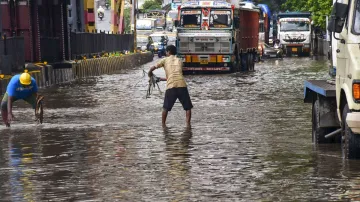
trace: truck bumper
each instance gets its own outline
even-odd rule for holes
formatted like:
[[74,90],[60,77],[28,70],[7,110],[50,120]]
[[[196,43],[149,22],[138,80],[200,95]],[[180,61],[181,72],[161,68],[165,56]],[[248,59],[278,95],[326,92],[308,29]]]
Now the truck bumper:
[[219,71],[224,72],[232,70],[229,68],[231,67],[183,67],[183,71],[186,71],[184,72],[189,71]]
[[355,133],[360,134],[360,112],[350,112],[352,113],[348,113],[347,116],[346,120],[347,124],[354,134]]
[[299,53],[309,53],[310,51],[310,44],[286,44],[285,46],[284,44],[284,49],[288,51],[286,52],[296,53],[294,54]]
[[180,55],[180,58],[182,58],[183,64],[183,72],[228,72],[232,70],[232,66],[231,55]]

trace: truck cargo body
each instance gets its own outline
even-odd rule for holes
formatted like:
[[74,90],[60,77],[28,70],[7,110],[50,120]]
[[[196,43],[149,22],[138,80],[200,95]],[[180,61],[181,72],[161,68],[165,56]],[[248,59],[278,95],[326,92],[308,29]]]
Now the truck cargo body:
[[182,4],[179,14],[179,25],[177,28],[177,43],[178,57],[182,58],[183,62],[183,68],[184,72],[199,72],[203,71],[230,72],[239,71],[241,67],[244,70],[253,70],[254,64],[253,60],[255,56],[258,43],[259,21],[259,14],[257,10],[245,9],[236,8],[229,3],[221,1],[196,1]]

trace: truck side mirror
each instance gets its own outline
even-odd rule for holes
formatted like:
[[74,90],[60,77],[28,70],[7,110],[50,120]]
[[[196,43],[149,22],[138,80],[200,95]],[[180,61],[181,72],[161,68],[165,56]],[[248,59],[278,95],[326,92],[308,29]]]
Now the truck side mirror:
[[174,23],[175,27],[178,27],[179,25],[179,20],[175,20]]
[[335,2],[335,3],[332,9],[330,20],[329,24],[328,29],[330,32],[341,33],[342,30],[347,16],[348,10],[348,4],[346,4]]

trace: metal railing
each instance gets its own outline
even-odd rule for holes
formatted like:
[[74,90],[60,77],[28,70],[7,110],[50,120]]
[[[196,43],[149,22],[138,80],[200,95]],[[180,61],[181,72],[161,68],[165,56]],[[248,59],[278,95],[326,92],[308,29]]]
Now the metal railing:
[[100,55],[104,53],[132,51],[134,50],[134,36],[131,34],[112,34],[103,32],[99,33],[72,32],[70,40],[71,40],[71,51],[72,59],[76,59],[80,56],[84,56],[91,57],[91,55]]
[[22,70],[25,63],[25,50],[24,37],[20,36],[11,37],[7,38],[8,37],[4,36],[0,39],[0,69],[2,74],[11,74],[11,72],[15,72],[20,71]]

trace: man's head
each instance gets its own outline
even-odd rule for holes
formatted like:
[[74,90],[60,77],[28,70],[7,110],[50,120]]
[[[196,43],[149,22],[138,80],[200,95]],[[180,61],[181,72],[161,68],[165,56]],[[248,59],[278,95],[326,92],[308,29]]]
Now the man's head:
[[176,47],[173,45],[169,45],[168,47],[167,45],[166,52],[167,57],[168,56],[172,55],[176,55],[177,53]]
[[31,75],[29,73],[25,72],[26,73],[22,73],[19,78],[20,83],[25,86],[29,86],[31,83]]

